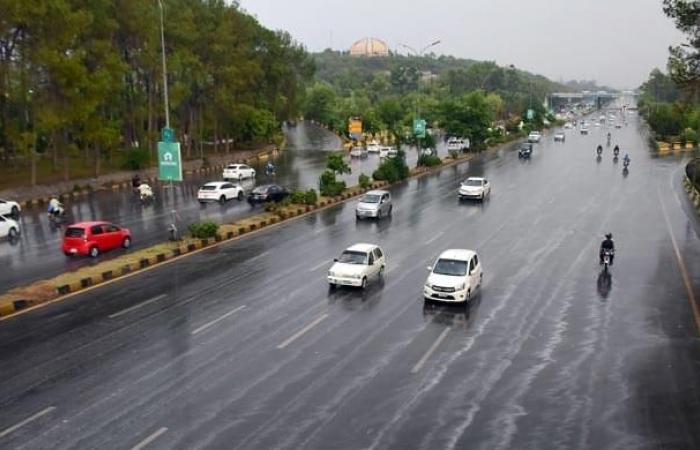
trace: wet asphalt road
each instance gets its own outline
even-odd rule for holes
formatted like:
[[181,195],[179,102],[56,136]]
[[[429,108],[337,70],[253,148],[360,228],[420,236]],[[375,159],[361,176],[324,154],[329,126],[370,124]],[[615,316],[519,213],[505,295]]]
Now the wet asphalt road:
[[[551,133],[536,147],[531,161],[520,161],[511,150],[493,154],[396,187],[393,217],[380,222],[355,222],[352,202],[326,210],[0,323],[0,448],[130,448],[143,444],[149,448],[333,449],[566,448],[700,448],[700,342],[674,246],[678,248],[694,293],[700,292],[700,229],[680,188],[681,159],[650,157],[635,117],[626,129],[613,131],[614,139],[632,157],[631,173],[624,178],[607,149],[600,164],[593,152],[603,133],[583,137],[569,130],[566,144],[553,144]],[[440,251],[454,246],[477,249],[485,271],[485,288],[468,308],[425,304],[421,297],[428,266]],[[362,292],[343,289],[330,294],[324,277],[331,261],[344,247],[357,242],[381,243],[388,257],[387,280]],[[486,175],[494,185],[491,198],[482,204],[457,202],[457,182],[468,175]],[[597,248],[604,232],[614,233],[618,250],[610,286],[600,283]]]
[[[99,191],[87,198],[66,203],[69,221],[107,220],[129,228],[133,234],[133,249],[144,248],[166,240],[168,235],[166,230],[175,216],[179,229],[185,231],[188,224],[208,219],[229,223],[244,217],[260,213],[263,207],[252,208],[247,202],[230,201],[223,205],[216,203],[200,205],[197,200],[197,189],[203,183],[220,179],[214,175],[200,175],[187,178],[173,189],[163,185],[156,186],[156,201],[152,204],[143,205],[130,191]],[[53,226],[48,222],[43,206],[24,210],[21,219],[22,235],[16,242],[0,241],[0,264],[11,270],[0,271],[0,292],[5,290],[118,256],[125,251],[119,250],[102,255],[96,261],[89,258],[66,258],[59,249],[64,229]],[[319,174],[325,169],[327,154],[342,147],[339,139],[322,128],[303,122],[295,127],[286,129],[288,145],[275,161],[279,173],[273,178],[264,175],[264,164],[256,165],[257,180],[242,180],[242,184],[247,192],[256,185],[273,182],[292,188],[317,188]],[[344,177],[349,185],[357,184],[357,177],[363,172],[370,175],[378,163],[378,155],[371,155],[364,159],[348,159],[353,173]],[[408,150],[407,161],[414,166],[418,152]],[[442,142],[438,149],[441,155],[448,154]]]

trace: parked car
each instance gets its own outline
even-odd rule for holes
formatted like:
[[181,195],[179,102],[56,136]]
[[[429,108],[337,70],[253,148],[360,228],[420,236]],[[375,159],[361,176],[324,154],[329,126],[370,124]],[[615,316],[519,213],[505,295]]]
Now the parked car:
[[470,146],[470,140],[467,138],[458,138],[452,137],[448,139],[446,147],[448,151],[464,151],[469,150]]
[[541,137],[541,133],[538,131],[533,131],[529,133],[528,138],[528,142],[532,143],[536,143],[540,142]]
[[566,137],[565,133],[560,131],[560,132],[555,133],[554,137],[554,141],[557,142],[565,142]]
[[361,146],[354,146],[350,151],[349,153],[351,157],[360,157],[358,158],[367,157],[368,155],[368,150]]
[[331,289],[340,286],[351,286],[365,288],[370,281],[382,279],[385,273],[386,267],[386,258],[381,248],[373,244],[360,243],[352,246],[346,249],[339,258],[335,259],[333,264],[329,270],[327,278]]
[[223,171],[222,178],[227,181],[230,180],[236,180],[248,178],[254,178],[256,174],[255,169],[247,165],[243,164],[229,164]]
[[96,257],[101,253],[120,247],[127,248],[131,247],[131,234],[129,230],[108,222],[96,221],[91,222],[82,222],[73,224],[67,227],[62,244],[62,250],[67,256],[80,255],[88,255],[92,257]]
[[371,218],[375,218],[379,219],[390,215],[393,207],[390,192],[383,190],[372,190],[363,195],[356,206],[356,219]]
[[379,153],[381,148],[381,147],[377,141],[370,141],[367,145],[366,149],[368,153]]
[[424,299],[430,301],[459,302],[468,302],[481,286],[483,276],[482,267],[475,251],[466,249],[449,249],[440,254],[434,265],[429,267],[430,272],[424,287]]
[[533,147],[532,143],[526,142],[520,144],[520,146],[518,150],[518,157],[521,158],[530,158],[533,148]]
[[395,157],[398,153],[397,149],[387,146],[381,148],[379,153],[379,157],[382,158],[391,158]]
[[458,192],[460,200],[465,199],[476,199],[483,200],[486,196],[490,195],[491,190],[491,186],[489,182],[486,178],[478,177],[470,177],[466,180],[461,182]]
[[273,201],[274,202],[278,202],[289,196],[289,192],[287,188],[273,184],[268,184],[266,185],[262,185],[254,188],[248,196],[248,202],[252,204],[257,203],[261,203]]
[[0,215],[0,238],[8,238],[12,240],[18,236],[20,232],[20,227],[18,222],[14,219],[8,216]]
[[225,181],[223,182],[210,182],[205,184],[199,188],[197,196],[199,202],[202,203],[212,201],[216,201],[223,203],[231,199],[237,199],[241,202],[244,198],[244,189],[239,185],[235,185],[230,182]]
[[6,200],[0,199],[0,215],[13,217],[17,218],[21,211],[21,207],[17,202],[13,201]]

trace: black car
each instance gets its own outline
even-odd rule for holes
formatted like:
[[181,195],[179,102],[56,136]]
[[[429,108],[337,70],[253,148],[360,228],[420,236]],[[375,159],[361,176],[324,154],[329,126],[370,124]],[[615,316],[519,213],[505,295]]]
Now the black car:
[[532,143],[531,143],[526,142],[521,144],[518,153],[519,158],[530,158],[532,151],[533,147]]
[[274,202],[279,202],[288,196],[289,192],[287,188],[273,184],[263,185],[254,188],[247,197],[249,203],[253,204],[256,203],[261,203],[273,201]]

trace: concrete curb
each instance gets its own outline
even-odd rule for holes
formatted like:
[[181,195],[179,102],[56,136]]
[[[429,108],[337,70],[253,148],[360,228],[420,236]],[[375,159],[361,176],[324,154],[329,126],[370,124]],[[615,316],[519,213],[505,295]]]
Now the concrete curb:
[[[352,186],[336,197],[320,197],[316,205],[291,205],[273,213],[266,213],[241,220],[232,224],[221,224],[216,236],[208,239],[193,239],[180,243],[169,251],[142,259],[137,263],[125,264],[118,269],[103,272],[98,276],[90,276],[71,283],[52,287],[52,292],[40,298],[20,297],[11,291],[0,296],[0,319],[6,318],[29,308],[58,300],[62,297],[115,280],[187,255],[203,249],[240,238],[252,232],[302,216],[326,209],[354,198],[370,190],[390,187],[387,181],[375,181],[367,188]],[[412,170],[407,179],[396,182],[396,184],[438,172],[443,169],[472,160],[474,154],[465,154],[464,157],[453,159],[447,156],[441,165],[432,167],[419,167]],[[31,286],[48,285],[48,279],[18,289],[26,289]],[[495,150],[514,141],[501,144],[490,149]]]

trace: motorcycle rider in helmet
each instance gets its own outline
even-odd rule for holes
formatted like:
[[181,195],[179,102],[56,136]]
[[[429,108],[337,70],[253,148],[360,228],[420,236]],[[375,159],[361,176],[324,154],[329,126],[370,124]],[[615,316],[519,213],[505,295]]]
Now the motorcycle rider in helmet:
[[596,151],[598,155],[601,155],[603,150],[603,149],[602,145],[598,145],[597,149]]
[[604,252],[609,249],[610,253],[610,265],[613,265],[615,247],[614,242],[612,238],[612,233],[605,234],[605,238],[601,243],[599,255],[600,261],[600,265],[604,264],[603,263]]
[[270,161],[268,161],[265,168],[266,174],[269,175],[275,174],[275,169],[276,171],[274,164]]

